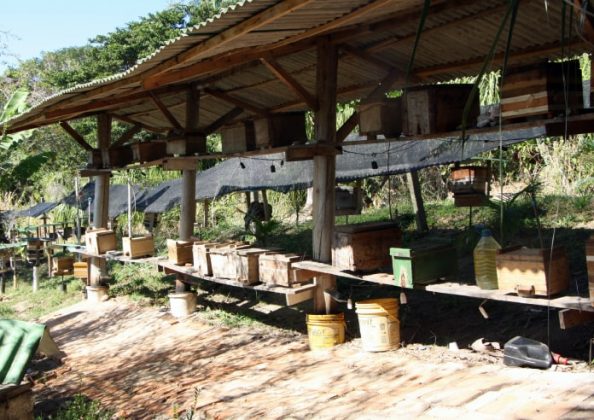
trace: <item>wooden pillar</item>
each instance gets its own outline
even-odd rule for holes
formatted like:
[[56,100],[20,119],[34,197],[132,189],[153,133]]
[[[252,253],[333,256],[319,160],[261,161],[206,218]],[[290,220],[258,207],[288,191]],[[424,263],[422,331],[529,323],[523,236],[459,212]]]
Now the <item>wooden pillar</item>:
[[[179,228],[179,239],[185,241],[189,241],[193,234],[196,217],[196,201],[195,197],[196,183],[196,169],[191,170],[182,170],[182,189],[181,210]],[[186,135],[193,133],[197,130],[199,118],[199,102],[200,98],[195,86],[191,85],[186,92],[186,125],[185,129]],[[187,286],[179,277],[176,281],[176,292],[183,292],[188,290]]]
[[271,217],[270,211],[269,211],[268,207],[268,203],[267,194],[266,190],[262,190],[261,193],[262,197],[262,201],[264,208],[264,220],[266,221],[270,221]]
[[[95,185],[93,225],[96,228],[108,228],[108,222],[109,192],[110,174],[98,175],[94,177]],[[111,117],[106,114],[100,114],[97,119],[97,127],[98,148],[102,153],[102,155],[108,155],[108,150],[111,140]],[[91,286],[101,286],[101,277],[106,275],[106,267],[105,260],[101,258],[90,258],[90,277],[89,282]]]
[[413,210],[415,213],[417,230],[420,232],[424,232],[428,230],[428,228],[420,184],[417,170],[412,171],[407,173],[407,182],[413,208]]
[[246,214],[249,210],[249,209],[251,202],[251,196],[250,192],[245,192],[244,194],[245,198],[246,210]]
[[203,223],[205,228],[207,228],[209,225],[209,213],[210,201],[208,200],[204,200],[203,205],[204,214],[204,218]]
[[[313,191],[313,259],[325,263],[331,262],[331,251],[332,239],[335,221],[335,177],[336,161],[335,156],[314,156]],[[314,119],[315,125],[315,141],[321,143],[336,143],[336,97],[337,75],[337,48],[326,39],[322,39],[318,44],[317,51],[317,76],[316,85],[318,104]],[[317,286],[314,295],[314,312],[319,313],[332,313],[335,309],[335,302],[325,297],[324,290],[336,288],[336,280],[334,276],[322,275],[315,279]]]

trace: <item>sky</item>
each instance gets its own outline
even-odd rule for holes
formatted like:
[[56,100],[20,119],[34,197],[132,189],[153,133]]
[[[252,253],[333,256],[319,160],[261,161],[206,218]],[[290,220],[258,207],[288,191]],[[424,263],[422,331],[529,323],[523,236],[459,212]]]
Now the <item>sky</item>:
[[[2,1],[0,7],[0,44],[5,44],[9,53],[23,60],[40,56],[42,51],[51,51],[72,46],[80,46],[86,44],[90,38],[100,34],[106,34],[126,24],[150,13],[164,9],[173,1],[169,0],[13,0],[11,1]],[[0,57],[0,72],[6,68],[6,62],[13,65],[18,61],[12,57]],[[9,33],[6,37],[3,33]]]

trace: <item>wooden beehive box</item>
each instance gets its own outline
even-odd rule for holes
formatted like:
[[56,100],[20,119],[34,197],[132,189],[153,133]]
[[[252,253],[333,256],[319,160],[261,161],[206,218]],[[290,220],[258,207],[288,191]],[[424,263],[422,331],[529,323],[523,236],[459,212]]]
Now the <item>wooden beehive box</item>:
[[96,229],[89,231],[89,229],[85,235],[85,241],[86,247],[88,252],[95,255],[100,255],[104,254],[109,251],[116,250],[116,237],[115,233],[111,230],[103,229]]
[[535,65],[517,67],[507,70],[501,92],[501,117],[506,120],[536,116],[552,117],[563,114],[569,114],[574,113],[583,108],[583,90],[580,66],[578,60],[574,60],[561,63],[542,63]]
[[336,226],[334,231],[332,249],[332,265],[338,268],[353,271],[374,271],[390,265],[390,248],[400,246],[402,233],[399,227],[391,222],[374,222],[349,225]]
[[74,258],[71,256],[62,256],[58,257],[52,257],[53,263],[53,267],[54,271],[59,273],[66,272],[72,272],[74,265]]
[[548,296],[557,294],[568,289],[570,273],[564,247],[554,247],[551,254],[551,249],[517,248],[501,251],[497,256],[496,260],[498,281],[498,289],[507,292],[518,292],[524,295],[531,295],[531,294]]
[[168,256],[168,260],[172,263],[176,265],[184,265],[192,263],[192,251],[193,241],[182,241],[169,239],[167,240]]
[[166,155],[166,143],[163,141],[152,141],[148,142],[141,142],[132,144],[133,160],[140,163],[148,162],[164,158]]
[[377,135],[382,134],[388,138],[398,137],[402,132],[402,98],[384,98],[379,100],[361,102],[358,108],[359,114],[359,123],[360,133],[366,135]]
[[217,247],[211,247],[209,251],[212,270],[212,274],[214,277],[237,280],[238,273],[238,269],[236,265],[238,262],[236,255],[239,249],[247,248],[249,245],[242,243],[235,243],[231,244],[227,244]]
[[196,136],[192,137],[189,137],[172,139],[168,139],[166,143],[166,154],[170,156],[189,156],[207,152],[206,151],[206,138],[203,136]]
[[235,260],[234,264],[236,269],[236,280],[241,283],[249,285],[258,283],[260,282],[259,267],[259,257],[263,254],[271,251],[259,248],[244,248],[242,249],[238,249],[234,256]]
[[154,255],[154,239],[152,235],[148,235],[140,237],[122,237],[123,252],[125,256],[128,256],[132,259],[140,257],[146,257]]
[[293,284],[299,282],[298,278],[295,271],[292,267],[292,263],[302,260],[301,256],[294,254],[271,253],[269,254],[261,254],[259,257],[259,273],[260,281],[268,285],[272,285],[289,287]]
[[88,277],[88,263],[86,262],[74,262],[73,265],[73,276],[76,278],[83,279],[87,279]]
[[406,248],[391,248],[390,253],[392,260],[392,268],[394,275],[395,285],[404,288],[412,288],[416,285],[423,285],[433,283],[446,278],[454,276],[457,272],[457,256],[455,247],[449,243],[441,241],[436,241],[427,240]]
[[256,148],[279,147],[294,144],[303,144],[307,142],[305,116],[305,112],[290,112],[286,113],[273,114],[268,117],[255,119],[254,121],[255,141]]
[[43,248],[43,244],[41,240],[38,238],[28,238],[27,241],[27,250],[33,250],[31,251],[39,250]]
[[594,234],[586,241],[586,258],[588,278],[589,289],[589,293],[590,299],[592,306],[594,306]]
[[122,146],[110,148],[108,152],[110,161],[109,163],[109,167],[122,167],[128,165],[132,163],[134,159],[134,155],[131,146],[127,145],[126,146]]
[[[405,104],[403,114],[403,131],[408,135],[422,135],[446,132],[458,129],[462,122],[466,102],[472,89],[472,84],[444,84],[440,85],[425,86],[412,88],[407,91],[405,97]],[[467,117],[467,128],[476,128],[476,120],[480,113],[479,98],[477,94]]]
[[255,140],[254,125],[253,121],[244,121],[231,125],[224,126],[221,130],[222,148],[222,153],[236,153],[254,150],[255,146]]
[[203,276],[212,276],[212,265],[210,255],[210,249],[215,247],[223,245],[219,243],[207,242],[200,241],[198,242],[194,242],[192,249],[193,251],[193,265],[196,269],[198,273]]

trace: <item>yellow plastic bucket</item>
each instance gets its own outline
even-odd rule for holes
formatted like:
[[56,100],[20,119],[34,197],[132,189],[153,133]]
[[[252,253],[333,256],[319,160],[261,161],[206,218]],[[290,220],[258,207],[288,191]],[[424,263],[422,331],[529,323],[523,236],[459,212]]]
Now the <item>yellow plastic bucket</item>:
[[366,351],[373,352],[385,351],[398,348],[400,345],[400,325],[398,315],[399,301],[394,298],[385,298],[381,299],[373,299],[361,301],[356,303],[356,310],[358,317],[363,349]]
[[338,314],[321,315],[307,314],[306,318],[309,342],[310,349],[312,350],[327,349],[339,344],[345,343],[345,324],[343,312]]

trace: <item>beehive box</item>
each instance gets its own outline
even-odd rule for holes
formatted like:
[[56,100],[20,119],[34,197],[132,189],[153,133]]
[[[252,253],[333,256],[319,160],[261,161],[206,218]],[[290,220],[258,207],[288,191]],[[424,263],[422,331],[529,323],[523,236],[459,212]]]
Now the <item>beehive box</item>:
[[198,136],[193,138],[185,138],[171,139],[167,140],[166,145],[166,154],[170,156],[189,156],[206,152],[206,140],[204,136]]
[[388,138],[401,136],[402,130],[402,98],[384,98],[379,100],[362,102],[358,107],[359,115],[359,123],[360,133],[366,135],[375,135],[382,134]]
[[63,256],[59,257],[52,257],[54,271],[58,273],[62,273],[66,272],[71,273],[74,267],[74,258],[71,256]]
[[176,265],[184,265],[192,262],[192,251],[193,241],[182,241],[169,239],[167,240],[168,256],[168,261]]
[[523,66],[510,69],[506,72],[501,93],[501,115],[503,119],[508,120],[536,116],[542,116],[551,117],[566,113],[566,105],[568,114],[574,113],[583,108],[583,91],[580,66],[577,59],[562,63],[542,63],[535,65]]
[[407,288],[412,288],[416,285],[423,285],[432,283],[455,276],[457,272],[457,254],[454,246],[449,243],[445,243],[442,241],[425,241],[407,248],[391,248],[390,253],[392,260],[392,267],[396,286]]
[[88,277],[88,263],[86,262],[74,262],[73,265],[73,276],[76,278],[83,279],[87,279]]
[[336,226],[334,230],[332,249],[332,265],[338,268],[353,271],[374,271],[390,265],[390,248],[400,246],[402,233],[399,227],[391,222],[374,222],[349,225]]
[[132,144],[133,160],[136,162],[140,162],[140,163],[152,161],[164,158],[166,155],[166,143],[163,141],[153,141],[149,142],[141,142]]
[[[446,132],[458,129],[462,122],[465,105],[473,86],[469,84],[444,84],[411,88],[406,92],[403,116],[403,129],[406,135],[422,135]],[[467,119],[467,128],[475,128],[476,120],[480,113],[479,95],[477,94],[468,114]]]
[[104,254],[109,251],[116,250],[116,237],[114,231],[101,228],[103,229],[88,230],[85,236],[85,241],[86,247],[88,252],[95,255],[100,255]]
[[564,247],[554,247],[551,254],[551,249],[518,248],[503,250],[498,254],[496,259],[498,282],[498,289],[507,292],[515,292],[519,290],[523,294],[531,294],[547,296],[555,295],[566,290],[569,285],[569,268]]
[[253,121],[244,121],[236,124],[224,126],[221,130],[222,148],[222,153],[236,153],[254,150],[255,146],[255,140],[254,125]]
[[287,146],[293,144],[304,144],[307,140],[305,120],[305,112],[291,112],[289,113],[283,113],[273,114],[268,117],[255,119],[254,121],[255,141],[256,148],[276,147]]
[[589,289],[589,293],[590,299],[592,306],[594,306],[594,234],[586,241],[586,258],[588,278]]
[[132,259],[140,257],[145,257],[154,255],[154,239],[152,235],[146,235],[148,236],[136,237],[122,237],[123,252],[125,256],[128,256]]
[[295,272],[295,271],[292,267],[292,263],[302,260],[301,256],[293,254],[272,253],[268,254],[261,254],[259,257],[259,273],[260,281],[268,285],[275,286],[273,285],[290,287],[293,284],[299,282]]
[[271,251],[260,248],[244,248],[242,249],[238,249],[234,256],[234,265],[236,269],[236,280],[241,283],[249,285],[258,283],[260,282],[259,267],[259,257],[264,254]]
[[238,260],[236,256],[238,249],[246,248],[250,246],[242,243],[237,243],[233,244],[228,244],[218,247],[211,247],[209,251],[212,270],[212,274],[214,277],[237,280],[238,274],[238,270],[237,266]]
[[214,247],[220,246],[223,244],[218,243],[198,241],[194,243],[192,247],[193,253],[193,265],[196,269],[198,273],[203,276],[212,276],[212,267],[210,255],[209,250]]
[[481,166],[466,166],[464,167],[456,168],[452,169],[449,179],[449,190],[455,194],[486,193],[489,177],[489,168]]

